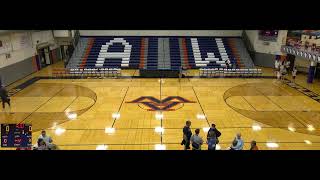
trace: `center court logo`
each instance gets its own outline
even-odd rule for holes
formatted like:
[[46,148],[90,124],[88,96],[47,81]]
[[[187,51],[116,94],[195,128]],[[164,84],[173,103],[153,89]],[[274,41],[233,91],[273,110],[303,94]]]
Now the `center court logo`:
[[146,107],[146,109],[146,110],[151,111],[174,111],[178,109],[176,108],[178,105],[182,105],[185,103],[196,103],[196,102],[188,100],[179,96],[169,96],[164,99],[160,100],[152,96],[143,96],[133,100],[125,103],[138,103],[141,108],[145,109],[142,106]]

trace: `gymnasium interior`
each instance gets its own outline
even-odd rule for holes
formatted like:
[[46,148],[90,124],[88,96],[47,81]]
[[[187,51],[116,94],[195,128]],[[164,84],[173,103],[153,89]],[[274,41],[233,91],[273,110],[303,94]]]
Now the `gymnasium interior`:
[[[1,84],[8,92],[11,104],[0,111],[1,137],[1,150],[14,150],[21,148],[31,148],[36,145],[43,129],[60,150],[183,150],[183,128],[187,121],[191,121],[191,130],[194,135],[195,129],[200,129],[199,136],[203,138],[202,150],[208,150],[206,140],[207,134],[213,123],[221,133],[215,150],[229,150],[236,135],[240,133],[243,141],[243,150],[249,150],[253,140],[261,150],[320,150],[320,85],[319,81],[320,43],[320,30],[0,30],[0,76]],[[14,142],[9,147],[5,128],[8,124],[21,125],[29,125],[30,134],[25,138],[29,147],[23,147],[12,137]],[[287,72],[279,79],[275,63],[288,61]],[[296,78],[292,76],[293,69],[297,69]]]

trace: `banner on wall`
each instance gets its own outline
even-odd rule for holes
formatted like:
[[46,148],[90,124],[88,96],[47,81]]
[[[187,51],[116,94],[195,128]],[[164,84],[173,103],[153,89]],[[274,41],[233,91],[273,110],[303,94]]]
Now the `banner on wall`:
[[14,50],[18,50],[28,48],[32,48],[32,44],[30,35],[28,35],[30,34],[26,32],[24,33],[14,33],[12,36],[13,44],[13,48]]
[[286,46],[294,47],[295,49],[299,49],[300,51],[316,53],[320,53],[320,30],[289,30],[287,36]]
[[0,36],[0,54],[3,54],[11,52],[12,50],[11,42],[9,36]]

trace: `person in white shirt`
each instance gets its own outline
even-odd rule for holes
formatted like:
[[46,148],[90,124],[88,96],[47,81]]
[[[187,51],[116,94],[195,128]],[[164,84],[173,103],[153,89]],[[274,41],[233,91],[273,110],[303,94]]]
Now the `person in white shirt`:
[[244,143],[242,139],[241,140],[241,135],[239,132],[234,140],[234,141],[238,141],[237,142],[236,146],[233,147],[234,150],[243,150],[243,147]]
[[292,72],[292,76],[293,82],[295,82],[295,78],[296,78],[297,71],[296,67],[294,67]]
[[281,76],[280,71],[278,71],[276,72],[277,76],[277,79],[280,80]]
[[280,65],[280,76],[281,80],[284,80],[285,78],[286,73],[287,73],[286,69],[284,65]]
[[289,72],[290,65],[290,61],[287,60],[285,64],[287,72],[288,70]]
[[192,145],[192,150],[201,150],[201,145],[203,144],[203,140],[202,137],[199,136],[200,130],[201,129],[196,129],[195,132],[194,136],[193,134],[190,140]]
[[41,134],[38,139],[43,139],[44,141],[47,145],[52,141],[50,136],[46,135],[46,131],[44,129],[43,131],[42,129]]
[[280,62],[278,61],[280,60],[275,60],[275,66],[276,72],[279,68]]
[[[275,71],[276,75],[278,75],[280,63],[279,60],[275,60]],[[278,77],[278,79],[279,79],[279,78]]]

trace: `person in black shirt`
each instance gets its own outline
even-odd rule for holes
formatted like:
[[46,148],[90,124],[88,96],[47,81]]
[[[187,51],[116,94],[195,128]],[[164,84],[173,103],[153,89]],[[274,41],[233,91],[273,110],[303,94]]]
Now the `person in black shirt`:
[[190,149],[190,141],[192,134],[190,127],[191,125],[191,121],[187,120],[189,121],[186,121],[186,124],[183,129],[183,139],[181,143],[181,145],[184,145],[184,150]]
[[209,132],[213,131],[215,135],[216,139],[216,144],[220,143],[219,142],[218,138],[221,136],[221,132],[220,131],[216,129],[216,125],[214,124],[213,123],[209,130],[207,134],[207,139],[208,141],[211,137],[210,136],[211,133]]
[[9,106],[10,108],[10,98],[9,98],[7,90],[3,87],[5,86],[1,86],[0,89],[0,95],[2,103],[3,110],[5,110],[5,104],[6,102]]

